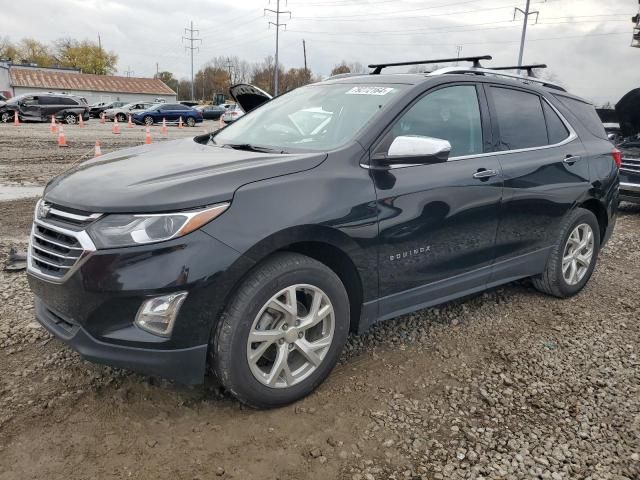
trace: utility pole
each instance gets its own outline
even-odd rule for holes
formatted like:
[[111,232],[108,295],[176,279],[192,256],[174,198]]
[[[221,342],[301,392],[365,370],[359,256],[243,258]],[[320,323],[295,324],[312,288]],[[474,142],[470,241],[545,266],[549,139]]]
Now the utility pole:
[[[530,0],[526,0],[525,10],[518,8],[519,7],[514,8],[514,15],[513,19],[515,20],[518,12],[522,14],[524,18],[519,52],[518,61],[518,66],[522,66],[524,48],[527,28],[529,16],[535,15],[537,24],[539,12],[537,11],[530,11]],[[520,70],[517,71],[520,73]]]
[[199,47],[194,47],[194,42],[202,42],[202,40],[193,35],[199,34],[199,30],[195,30],[193,27],[193,20],[190,23],[190,28],[185,28],[185,34],[188,33],[188,36],[183,36],[182,39],[190,42],[190,46],[185,47],[185,50],[190,50],[191,58],[191,100],[195,100],[194,87],[194,61],[193,63],[194,49],[199,51]]
[[302,41],[303,46],[304,64],[305,73],[307,73],[308,69],[307,68],[307,60],[306,47],[306,43],[304,39]]
[[101,37],[99,31],[98,33],[98,43],[100,52],[102,52]]
[[125,76],[126,74],[127,78],[131,77],[131,75],[135,73],[135,72],[130,69],[130,66],[128,66],[126,71],[125,72]]
[[286,23],[280,23],[280,14],[288,14],[291,19],[291,11],[284,11],[280,10],[280,0],[276,0],[276,9],[264,9],[264,13],[270,12],[276,15],[276,22],[269,21],[269,26],[274,25],[276,29],[276,36],[275,59],[274,84],[274,96],[278,96],[278,70],[279,40],[279,30],[280,26],[284,26],[286,31]]
[[[457,45],[456,48],[457,53],[457,57],[455,58],[459,59],[462,51],[463,47],[462,45]],[[458,62],[457,60],[455,65],[458,66]]]
[[230,87],[233,82],[232,81],[232,63],[228,56],[227,59],[227,64],[229,79],[229,81]]
[[160,63],[156,62],[156,75],[155,77],[156,79],[159,78],[159,64]]

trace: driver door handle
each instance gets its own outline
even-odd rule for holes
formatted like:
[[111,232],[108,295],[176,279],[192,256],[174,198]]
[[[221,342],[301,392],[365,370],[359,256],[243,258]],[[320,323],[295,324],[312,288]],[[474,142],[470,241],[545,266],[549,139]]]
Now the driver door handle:
[[564,158],[563,162],[570,165],[574,164],[577,161],[581,159],[581,157],[580,156],[568,155]]
[[491,169],[481,169],[479,170],[473,174],[473,178],[476,179],[487,179],[498,175],[498,171]]

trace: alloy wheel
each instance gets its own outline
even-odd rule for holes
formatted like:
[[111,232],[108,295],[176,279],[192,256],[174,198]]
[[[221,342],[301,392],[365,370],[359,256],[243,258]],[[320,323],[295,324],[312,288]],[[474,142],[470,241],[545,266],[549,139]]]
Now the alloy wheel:
[[77,117],[73,114],[67,114],[65,117],[65,122],[70,125],[72,125],[76,123],[77,121]]
[[588,271],[592,261],[594,252],[594,232],[590,225],[585,223],[577,225],[569,236],[565,245],[562,262],[562,272],[565,282],[569,285],[576,285],[582,280]]
[[247,360],[253,376],[261,383],[272,388],[287,388],[297,384],[310,376],[322,363],[332,344],[335,327],[335,313],[329,297],[318,287],[306,284],[297,284],[285,288],[277,293],[261,308],[252,325],[247,342]]
[[149,126],[153,125],[154,121],[153,117],[149,116],[146,116],[144,119],[144,121],[145,125]]
[[9,113],[7,112],[3,112],[0,117],[0,121],[3,123],[8,123],[11,117]]
[[117,117],[118,121],[122,123],[126,121],[126,117],[122,114],[118,114]]
[[194,118],[190,117],[188,117],[186,122],[189,127],[194,127],[196,122]]

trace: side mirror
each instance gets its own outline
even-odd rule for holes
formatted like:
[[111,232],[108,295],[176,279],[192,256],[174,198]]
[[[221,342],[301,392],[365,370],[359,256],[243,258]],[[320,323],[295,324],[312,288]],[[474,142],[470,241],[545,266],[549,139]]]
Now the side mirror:
[[393,141],[383,162],[387,164],[427,164],[447,161],[451,150],[451,146],[449,141],[432,137],[420,136],[398,136]]

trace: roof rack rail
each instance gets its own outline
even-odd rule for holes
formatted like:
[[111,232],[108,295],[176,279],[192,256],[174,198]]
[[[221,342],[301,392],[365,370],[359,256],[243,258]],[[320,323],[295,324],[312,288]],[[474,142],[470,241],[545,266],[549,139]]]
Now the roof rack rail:
[[383,69],[389,67],[428,64],[432,64],[456,62],[472,62],[474,68],[483,68],[479,60],[491,60],[493,56],[487,55],[477,56],[454,58],[436,59],[393,63],[373,64],[367,66],[374,69],[370,74],[380,74]]
[[547,64],[533,64],[531,65],[512,66],[496,67],[490,67],[491,70],[526,70],[529,77],[536,77],[532,69],[542,69],[547,68]]
[[536,83],[548,88],[550,88],[561,91],[567,91],[563,87],[548,81],[535,77],[503,72],[497,69],[485,68],[455,67],[445,67],[428,74],[430,76],[434,76],[448,74],[464,74],[487,75],[491,75],[505,77],[531,83]]

